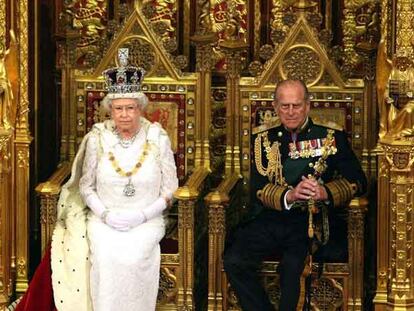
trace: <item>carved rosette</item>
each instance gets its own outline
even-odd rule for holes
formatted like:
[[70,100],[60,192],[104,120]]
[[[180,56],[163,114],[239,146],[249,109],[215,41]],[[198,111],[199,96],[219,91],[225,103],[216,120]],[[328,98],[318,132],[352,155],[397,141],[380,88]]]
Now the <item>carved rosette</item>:
[[311,48],[307,46],[298,45],[300,46],[293,46],[286,54],[281,65],[281,74],[284,79],[300,79],[304,81],[307,85],[312,85],[318,82],[322,76],[324,69],[322,64],[317,53]]
[[334,279],[325,277],[321,277],[321,278],[317,280],[312,288],[312,303],[316,308],[318,310],[337,310],[337,308],[341,307],[343,300],[343,286]]
[[148,75],[150,75],[157,63],[156,54],[153,47],[146,39],[140,38],[133,38],[124,44],[124,48],[125,47],[129,48],[129,61],[130,65],[136,66],[144,68]]

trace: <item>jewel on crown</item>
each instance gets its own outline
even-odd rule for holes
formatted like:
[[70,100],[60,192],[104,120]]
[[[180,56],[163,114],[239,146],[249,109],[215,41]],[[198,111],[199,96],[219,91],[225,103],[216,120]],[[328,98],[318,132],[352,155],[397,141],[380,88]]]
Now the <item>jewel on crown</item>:
[[109,95],[110,94],[119,94],[139,92],[141,89],[141,85],[145,72],[145,70],[139,67],[129,66],[128,64],[129,52],[129,48],[120,48],[118,52],[118,59],[119,67],[116,67],[105,70],[102,74],[105,80],[105,87]]

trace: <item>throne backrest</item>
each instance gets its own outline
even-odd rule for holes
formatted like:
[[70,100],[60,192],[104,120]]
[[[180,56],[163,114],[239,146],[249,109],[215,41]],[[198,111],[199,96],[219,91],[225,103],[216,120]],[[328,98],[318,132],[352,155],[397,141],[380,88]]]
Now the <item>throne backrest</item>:
[[[142,115],[151,121],[160,123],[167,132],[170,138],[177,166],[177,173],[180,181],[183,181],[187,171],[193,168],[194,162],[194,137],[193,133],[194,125],[194,90],[192,85],[163,84],[155,82],[150,84],[143,84],[142,89],[149,99],[149,103]],[[77,145],[79,145],[84,135],[92,128],[93,124],[109,118],[109,116],[101,106],[101,102],[105,95],[104,86],[102,81],[77,81],[77,102],[76,114],[77,126],[76,137]]]
[[[362,125],[363,89],[345,90],[338,89],[329,91],[310,88],[311,109],[310,115],[314,120],[319,121],[328,125],[334,123],[345,130],[356,154],[361,157],[362,149],[363,129]],[[251,143],[251,134],[254,128],[269,122],[273,122],[277,117],[272,104],[274,100],[274,86],[264,88],[260,88],[247,90],[242,92],[241,101],[242,127],[241,135],[242,147],[242,174],[247,181],[250,175],[250,165],[252,157]]]

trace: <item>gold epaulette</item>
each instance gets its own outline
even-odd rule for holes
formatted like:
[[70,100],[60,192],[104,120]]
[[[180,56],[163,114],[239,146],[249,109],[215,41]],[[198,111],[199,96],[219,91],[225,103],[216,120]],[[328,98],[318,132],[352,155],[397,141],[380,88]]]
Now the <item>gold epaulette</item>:
[[335,122],[331,121],[329,121],[321,122],[320,120],[316,119],[312,119],[313,123],[316,125],[317,125],[332,129],[339,131],[343,131],[345,129],[340,125]]
[[252,130],[252,134],[254,135],[259,133],[262,132],[269,130],[278,126],[281,125],[280,119],[278,118],[269,122],[267,122],[259,126],[253,128]]

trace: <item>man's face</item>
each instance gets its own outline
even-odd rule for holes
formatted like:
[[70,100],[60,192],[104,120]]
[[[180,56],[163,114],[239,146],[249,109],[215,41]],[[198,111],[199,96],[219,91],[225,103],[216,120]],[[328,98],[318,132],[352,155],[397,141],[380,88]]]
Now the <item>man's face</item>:
[[304,91],[301,85],[297,83],[293,83],[291,84],[287,84],[279,88],[276,98],[273,104],[276,111],[280,119],[282,124],[289,130],[294,130],[298,128],[303,124],[305,120],[308,115],[310,108],[310,102],[304,100]]

